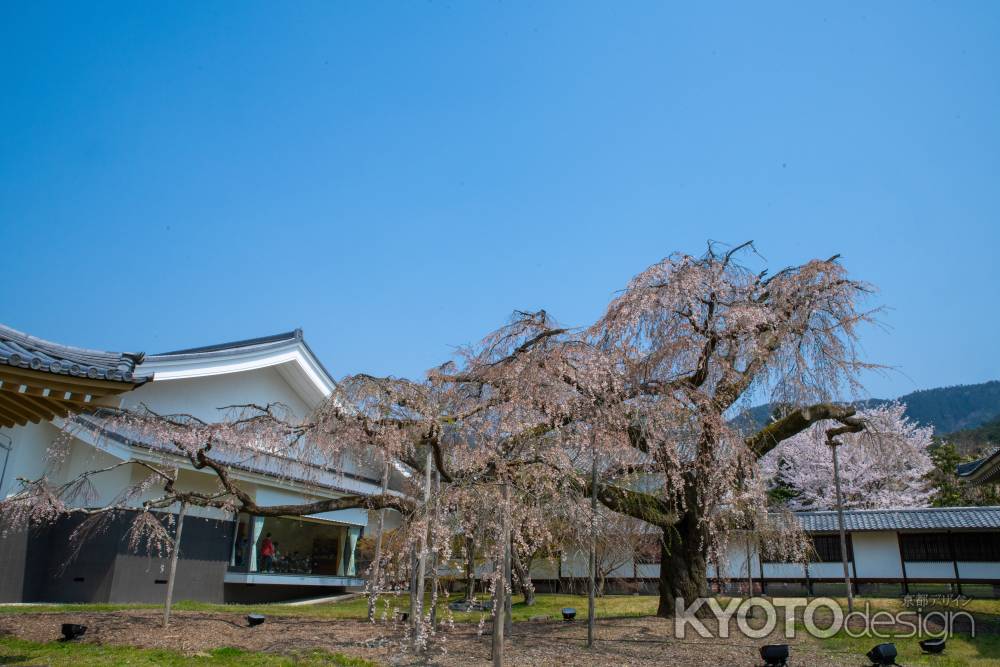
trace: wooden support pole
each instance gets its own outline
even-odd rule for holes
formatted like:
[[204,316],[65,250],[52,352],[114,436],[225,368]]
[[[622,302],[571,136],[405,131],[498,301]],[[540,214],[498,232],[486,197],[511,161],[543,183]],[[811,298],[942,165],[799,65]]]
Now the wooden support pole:
[[168,576],[167,588],[164,609],[163,626],[167,627],[169,624],[176,573],[177,564],[181,542],[184,517],[186,512],[187,502],[181,502],[174,537]]
[[[380,583],[381,569],[381,557],[386,508],[379,509],[378,522],[378,533],[376,537],[376,541],[371,575],[373,582],[373,588],[369,591],[368,610],[368,618],[369,622],[373,622],[375,617],[375,609],[378,587]],[[387,456],[384,463],[381,489],[383,497],[387,492],[389,472],[389,462]]]
[[848,558],[847,543],[843,512],[843,507],[841,487],[839,473],[839,465],[837,451],[838,443],[834,442],[830,442],[832,455],[836,496],[837,510],[839,532],[843,569],[847,592],[848,612],[853,612],[853,585],[848,564]]
[[591,525],[589,565],[588,611],[587,648],[593,648],[596,610],[596,571],[597,567],[596,558],[596,525],[597,503],[597,471],[596,436],[592,434],[591,507]]
[[424,506],[425,517],[428,523],[428,528],[421,532],[418,559],[416,590],[416,605],[414,610],[416,618],[412,619],[414,632],[414,637],[416,637],[423,622],[423,608],[428,545],[427,539],[430,520],[430,511],[432,452],[428,447],[425,465]]
[[[504,663],[504,644],[506,583],[502,575],[495,588],[493,611],[492,660],[494,667],[502,667]],[[509,491],[508,484],[504,483],[501,490],[503,505],[501,513],[501,543],[509,546],[510,539],[509,514]]]

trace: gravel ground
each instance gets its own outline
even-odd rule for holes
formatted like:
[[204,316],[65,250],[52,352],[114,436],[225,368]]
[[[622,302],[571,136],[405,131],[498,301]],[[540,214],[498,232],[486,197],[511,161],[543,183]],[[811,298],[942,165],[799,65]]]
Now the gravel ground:
[[[161,615],[155,610],[135,610],[118,612],[13,614],[0,617],[0,633],[40,642],[58,640],[62,622],[81,623],[89,627],[81,642],[170,649],[192,655],[214,648],[230,646],[247,650],[288,654],[317,649],[347,654],[390,665],[434,665],[461,667],[489,664],[490,656],[489,635],[479,636],[475,625],[457,624],[438,633],[425,654],[416,656],[402,639],[404,627],[394,624],[370,624],[358,621],[315,619],[299,617],[271,617],[263,625],[250,629],[242,615],[192,612],[176,612],[168,629],[161,628]],[[558,665],[562,667],[590,665],[746,666],[760,664],[756,648],[767,641],[747,639],[735,634],[728,639],[702,639],[690,631],[684,640],[673,639],[673,621],[656,618],[627,618],[598,620],[594,650],[585,649],[586,623],[533,622],[515,623],[512,641],[507,644],[507,663],[513,665]],[[793,656],[809,657],[802,663],[816,666],[845,664],[819,652],[816,644],[808,639],[786,640],[774,636],[772,643],[792,643]]]

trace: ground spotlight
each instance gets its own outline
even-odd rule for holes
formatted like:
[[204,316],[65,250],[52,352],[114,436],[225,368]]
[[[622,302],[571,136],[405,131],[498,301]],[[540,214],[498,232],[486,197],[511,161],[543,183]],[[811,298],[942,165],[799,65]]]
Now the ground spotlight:
[[575,608],[566,607],[561,609],[562,616],[564,621],[570,621],[574,620],[577,612]]
[[895,644],[891,643],[883,643],[872,648],[866,655],[873,665],[896,665],[895,659],[897,655],[897,650]]
[[941,637],[939,638],[922,640],[918,642],[923,651],[930,654],[939,654],[944,651],[946,643],[945,637]]
[[87,630],[87,626],[69,623],[65,623],[61,625],[61,632],[65,640],[67,641],[76,639],[82,636]]
[[265,622],[266,618],[263,614],[249,614],[246,618],[249,627],[254,627],[261,624]]
[[789,657],[789,646],[786,644],[780,644],[778,645],[766,645],[760,648],[760,656],[768,667],[774,667],[787,665],[787,661]]

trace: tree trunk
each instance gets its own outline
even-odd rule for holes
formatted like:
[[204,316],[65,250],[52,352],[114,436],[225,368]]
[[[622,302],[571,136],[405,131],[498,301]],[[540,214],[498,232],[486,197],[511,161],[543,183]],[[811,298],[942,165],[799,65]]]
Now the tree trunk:
[[697,515],[690,510],[673,529],[665,529],[661,545],[661,561],[659,581],[659,601],[657,615],[663,617],[673,617],[675,613],[675,600],[680,598],[688,608],[698,597],[707,597],[707,560],[703,548],[703,537],[700,533],[703,529]]
[[535,598],[534,589],[531,583],[529,571],[525,568],[524,563],[517,552],[512,546],[511,554],[512,560],[512,566],[517,579],[520,592],[523,595],[526,606],[531,606],[535,604]]
[[466,557],[465,570],[465,601],[471,601],[475,594],[476,581],[475,576],[475,561],[474,557],[475,551],[475,542],[474,538],[470,536],[465,536],[465,553]]

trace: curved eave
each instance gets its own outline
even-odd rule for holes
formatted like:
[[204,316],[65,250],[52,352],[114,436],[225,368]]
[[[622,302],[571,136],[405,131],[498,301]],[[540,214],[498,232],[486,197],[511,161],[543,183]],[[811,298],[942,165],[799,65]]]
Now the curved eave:
[[979,485],[1000,481],[1000,449],[998,449],[972,465],[968,465],[964,471],[960,465],[958,476],[972,484]]

